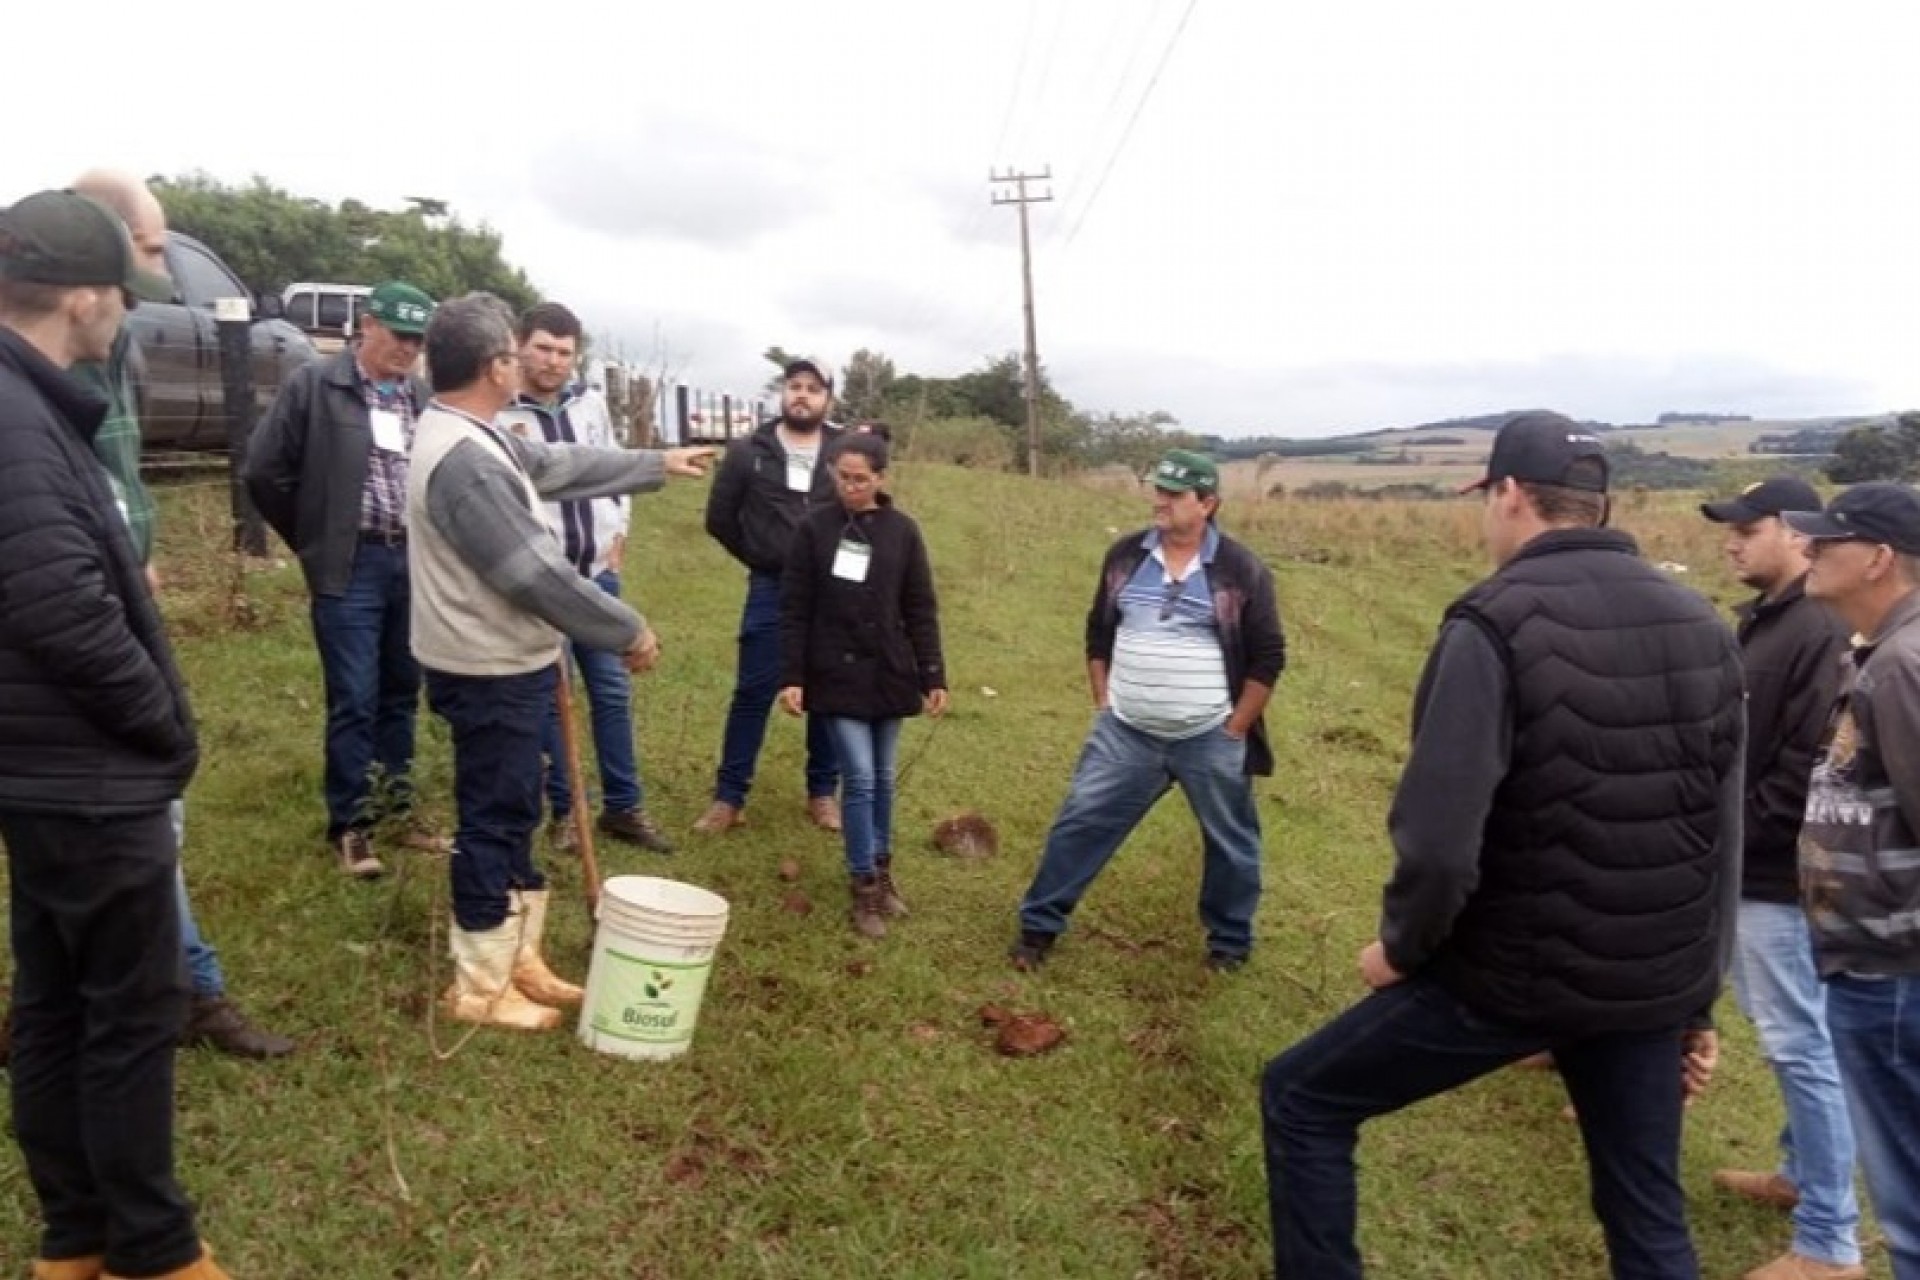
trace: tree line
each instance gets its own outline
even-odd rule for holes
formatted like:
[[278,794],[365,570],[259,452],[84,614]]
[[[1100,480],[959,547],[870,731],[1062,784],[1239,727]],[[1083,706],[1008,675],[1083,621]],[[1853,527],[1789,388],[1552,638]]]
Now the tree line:
[[[352,197],[336,203],[295,195],[257,176],[244,185],[226,185],[203,173],[149,179],[174,228],[210,244],[257,294],[277,294],[297,280],[368,284],[402,278],[439,298],[482,289],[499,295],[518,311],[542,299],[541,292],[523,269],[506,261],[501,234],[484,224],[468,225],[441,200],[413,196],[402,209],[382,211]],[[900,372],[884,353],[862,349],[841,368],[838,387],[841,418],[889,421],[915,457],[993,468],[1025,468],[1028,448],[1023,360],[1016,352],[986,359],[976,368],[951,378]],[[1079,410],[1053,387],[1043,367],[1040,373],[1040,451],[1043,470],[1122,464],[1143,480],[1166,448],[1201,443],[1164,411],[1095,414]],[[778,366],[787,353],[775,345],[764,354]]]

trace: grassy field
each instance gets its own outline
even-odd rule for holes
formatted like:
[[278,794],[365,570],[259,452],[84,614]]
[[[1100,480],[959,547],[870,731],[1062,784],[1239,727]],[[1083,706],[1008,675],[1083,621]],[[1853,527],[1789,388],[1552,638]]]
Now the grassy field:
[[[1162,805],[1100,881],[1042,975],[1017,977],[1004,961],[1017,903],[1088,722],[1079,631],[1099,554],[1116,531],[1145,521],[1140,497],[951,469],[904,467],[895,488],[928,533],[941,594],[956,706],[938,729],[916,720],[904,735],[898,871],[915,915],[878,946],[850,934],[838,842],[802,823],[798,725],[777,717],[744,831],[661,858],[603,847],[603,871],[666,873],[722,892],[734,910],[691,1056],[661,1065],[598,1056],[565,1034],[464,1036],[429,1013],[446,978],[444,865],[394,852],[397,874],[372,886],[342,879],[321,849],[319,679],[295,568],[236,577],[223,557],[222,489],[180,488],[163,497],[160,552],[168,611],[203,721],[204,763],[189,799],[186,862],[201,923],[220,947],[234,994],[262,1021],[300,1039],[295,1058],[260,1066],[191,1050],[180,1055],[180,1166],[210,1237],[237,1278],[1008,1277],[1228,1280],[1266,1275],[1268,1244],[1254,1081],[1266,1059],[1357,997],[1353,953],[1371,934],[1389,856],[1381,824],[1404,748],[1409,693],[1443,604],[1481,572],[1475,503],[1232,503],[1222,520],[1276,568],[1291,657],[1270,715],[1280,767],[1258,786],[1269,854],[1259,950],[1241,975],[1207,974],[1194,907],[1200,859],[1192,821],[1177,798]],[[1362,1146],[1363,1246],[1377,1276],[1519,1279],[1604,1275],[1578,1144],[1552,1076],[1511,1072],[1374,1125]],[[650,809],[680,833],[705,804],[730,680],[742,575],[700,531],[698,483],[638,502],[627,590],[662,632],[666,659],[640,686],[637,717]],[[1689,1119],[1684,1169],[1707,1276],[1735,1276],[1786,1247],[1784,1220],[1717,1196],[1707,1179],[1717,1165],[1767,1166],[1781,1109],[1748,1030],[1729,1013],[1723,1077]],[[1640,500],[1621,520],[1724,604],[1734,599],[1708,527],[1676,497]],[[1027,1061],[996,1057],[976,1012],[988,1002],[1054,1016],[1070,1033],[1057,1052]],[[17,1275],[34,1236],[34,1201],[11,1145],[0,1151],[0,1275]],[[547,857],[558,892],[550,958],[581,978],[591,942],[577,864]],[[939,818],[976,807],[999,827],[1001,856],[962,862],[936,855],[923,836]],[[444,825],[449,767],[444,731],[423,712],[419,781]],[[811,914],[787,910],[777,864],[797,858]]]

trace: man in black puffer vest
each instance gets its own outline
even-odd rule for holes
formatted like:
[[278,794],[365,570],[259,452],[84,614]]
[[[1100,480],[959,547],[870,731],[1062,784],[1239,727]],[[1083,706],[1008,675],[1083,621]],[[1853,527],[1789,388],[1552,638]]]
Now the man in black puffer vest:
[[1684,1079],[1700,1085],[1714,1055],[1706,1020],[1729,955],[1738,885],[1744,720],[1738,648],[1709,603],[1643,562],[1631,536],[1605,529],[1607,464],[1598,439],[1561,415],[1535,412],[1513,416],[1497,435],[1485,479],[1484,533],[1497,570],[1451,606],[1415,696],[1412,749],[1388,819],[1397,865],[1385,891],[1379,938],[1360,952],[1360,972],[1372,995],[1268,1064],[1261,1097],[1277,1275],[1358,1278],[1354,1152],[1362,1122],[1466,1083],[1539,1050],[1552,1049],[1576,1108],[1614,1277],[1691,1280],[1698,1275],[1677,1172]]

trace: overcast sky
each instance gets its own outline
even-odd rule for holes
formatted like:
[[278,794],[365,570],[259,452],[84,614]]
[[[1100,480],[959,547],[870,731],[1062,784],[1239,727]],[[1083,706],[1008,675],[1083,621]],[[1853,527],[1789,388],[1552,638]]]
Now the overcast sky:
[[1198,431],[1314,435],[1538,405],[1622,423],[1677,409],[1799,416],[1919,407],[1920,76],[1912,68],[1911,4],[1494,0],[1036,0],[493,4],[97,3],[84,7],[92,43],[70,30],[78,10],[34,3],[7,17],[0,199],[63,183],[90,164],[243,181],[256,174],[298,194],[392,206],[429,195],[504,233],[506,255],[629,356],[717,390],[754,387],[772,343],[842,361],[859,346],[883,350],[904,371],[954,375],[1022,342],[1016,214],[988,204],[990,169],[1051,167],[1053,202],[1032,206],[1040,349],[1056,386],[1083,409],[1167,411]]

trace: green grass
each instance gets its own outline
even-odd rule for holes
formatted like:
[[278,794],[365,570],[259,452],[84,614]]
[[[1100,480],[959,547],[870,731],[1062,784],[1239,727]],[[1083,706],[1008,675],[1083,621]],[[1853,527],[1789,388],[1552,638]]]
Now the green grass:
[[[662,872],[716,889],[734,908],[690,1057],[666,1064],[596,1056],[565,1033],[523,1036],[429,1022],[446,975],[444,866],[394,853],[398,874],[374,886],[344,881],[320,848],[320,685],[295,568],[234,579],[223,556],[222,490],[182,487],[163,497],[160,556],[170,616],[204,726],[204,762],[189,799],[187,868],[201,922],[220,947],[234,995],[260,1020],[301,1040],[297,1057],[260,1066],[193,1050],[180,1055],[179,1164],[212,1239],[236,1277],[1082,1277],[1225,1278],[1265,1276],[1268,1251],[1254,1081],[1263,1062],[1358,996],[1352,956],[1370,935],[1389,857],[1382,820],[1402,755],[1410,690],[1444,602],[1481,572],[1472,504],[1297,503],[1230,506],[1223,519],[1276,567],[1291,658],[1270,715],[1280,768],[1258,784],[1269,858],[1258,956],[1238,977],[1207,975],[1194,908],[1200,861],[1191,816],[1169,797],[1100,880],[1044,974],[1023,979],[1004,963],[1017,903],[1089,722],[1079,634],[1099,555],[1114,531],[1144,522],[1140,499],[947,468],[902,468],[896,490],[927,531],[940,589],[956,706],[939,728],[913,721],[904,737],[898,872],[916,914],[876,947],[850,934],[838,842],[803,824],[798,723],[776,715],[745,829],[717,842],[687,837],[671,862],[603,844],[603,872]],[[1362,1147],[1362,1244],[1378,1276],[1566,1278],[1605,1274],[1600,1236],[1586,1209],[1582,1156],[1553,1077],[1509,1072],[1371,1126]],[[679,833],[705,804],[728,691],[743,576],[699,530],[700,484],[638,502],[628,592],[662,632],[666,658],[639,686],[637,720],[650,808]],[[1706,1275],[1736,1275],[1786,1247],[1785,1221],[1714,1195],[1711,1168],[1768,1163],[1780,1105],[1747,1030],[1729,1013],[1723,1078],[1689,1119],[1684,1168]],[[1626,512],[1656,557],[1684,560],[1724,602],[1737,594],[1714,567],[1712,532],[1681,503]],[[998,1058],[976,1016],[984,1002],[1049,1013],[1070,1029],[1065,1047],[1038,1060]],[[550,954],[561,973],[582,978],[591,942],[577,864],[547,857],[557,893]],[[35,1205],[11,1146],[0,1154],[0,1273],[14,1274],[34,1237]],[[949,861],[924,842],[934,821],[971,806],[998,825],[1003,853],[987,861]],[[436,818],[447,824],[448,753],[442,727],[422,712],[419,781]],[[783,911],[778,862],[799,859],[812,914]]]

